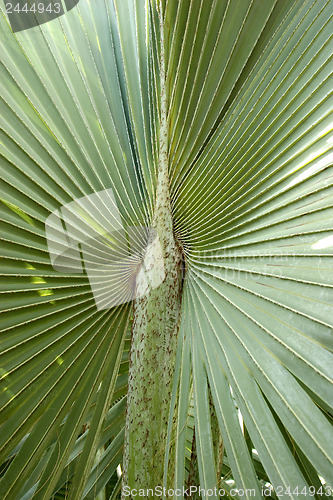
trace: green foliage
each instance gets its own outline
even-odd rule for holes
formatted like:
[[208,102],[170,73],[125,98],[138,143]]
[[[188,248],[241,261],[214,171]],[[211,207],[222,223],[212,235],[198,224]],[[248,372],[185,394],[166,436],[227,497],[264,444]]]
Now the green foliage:
[[106,485],[108,494],[117,484],[116,466],[122,462],[129,341],[132,307],[129,303],[107,310],[97,310],[87,276],[58,272],[51,267],[44,226],[47,217],[67,202],[112,187],[122,216],[128,223],[150,225],[154,214],[160,119],[160,33],[157,10],[163,8],[167,85],[168,157],[174,232],[186,256],[186,271],[165,464],[171,443],[175,448],[174,487],[186,485],[194,431],[201,488],[216,486],[216,452],[210,421],[213,402],[225,449],[220,486],[255,489],[260,498],[263,483],[290,490],[284,497],[297,499],[296,488],[320,487],[323,479],[333,487],[332,378],[333,259],[332,118],[332,0],[146,0],[80,0],[76,8],[48,24],[13,34],[1,5],[1,145],[3,242],[1,263],[2,295],[0,451],[2,499],[78,498],[72,484],[80,485],[80,498],[95,498]]

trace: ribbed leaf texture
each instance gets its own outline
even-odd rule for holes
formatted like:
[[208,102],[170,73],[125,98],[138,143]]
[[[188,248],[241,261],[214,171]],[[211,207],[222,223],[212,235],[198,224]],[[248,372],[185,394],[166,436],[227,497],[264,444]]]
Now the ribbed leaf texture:
[[[261,498],[263,485],[268,483],[287,498],[297,498],[302,490],[308,497],[324,483],[333,487],[332,378],[333,258],[332,96],[333,0],[80,0],[76,7],[51,22],[13,34],[5,10],[1,5],[1,144],[3,242],[2,255],[1,413],[0,462],[2,466],[1,499],[47,499],[67,489],[78,474],[86,486],[82,498],[94,499],[115,474],[122,457],[132,305],[129,301],[109,309],[98,309],[86,273],[56,271],[51,265],[44,224],[49,215],[72,201],[107,189],[112,191],[123,223],[148,227],[153,217],[158,149],[160,105],[160,8],[164,19],[168,101],[170,190],[175,234],[184,251],[186,262],[181,328],[178,346],[166,457],[176,435],[175,487],[185,486],[194,434],[201,488],[250,489]],[[222,479],[217,479],[211,404],[213,404],[223,440]],[[93,209],[88,222],[95,228],[109,215]],[[106,261],[110,241],[102,241],[100,258]],[[176,432],[172,429],[173,413],[177,416]]]

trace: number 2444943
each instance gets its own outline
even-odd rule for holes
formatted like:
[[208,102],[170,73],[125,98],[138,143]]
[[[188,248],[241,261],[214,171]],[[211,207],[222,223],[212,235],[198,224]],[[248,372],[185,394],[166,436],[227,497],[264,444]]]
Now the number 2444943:
[[6,10],[7,14],[16,13],[45,13],[43,12],[59,14],[61,11],[61,2],[50,2],[46,4],[38,2],[30,4],[26,3],[23,6],[18,3],[12,3],[8,2],[6,5]]

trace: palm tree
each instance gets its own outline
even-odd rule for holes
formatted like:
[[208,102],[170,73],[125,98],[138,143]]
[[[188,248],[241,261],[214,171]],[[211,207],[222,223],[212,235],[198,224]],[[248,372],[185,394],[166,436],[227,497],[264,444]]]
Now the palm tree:
[[[246,497],[323,498],[332,486],[332,344],[332,107],[332,0],[80,0],[76,7],[51,22],[13,34],[5,10],[1,7],[1,113],[3,125],[1,136],[4,235],[2,268],[4,286],[1,346],[1,499],[95,498],[99,495],[127,496],[129,489],[163,487],[176,490],[169,498],[190,485],[203,488],[200,493],[191,490],[192,498]],[[70,248],[81,256],[79,260],[69,257],[60,273],[49,254],[50,246],[69,234],[59,215],[83,198],[93,206],[80,212],[82,226],[99,235],[98,242]],[[131,296],[126,287],[134,275],[136,290],[144,285],[145,274],[135,274],[141,261],[152,262],[151,278],[160,278],[156,246],[150,244],[152,230],[158,237],[164,279],[145,294]],[[136,251],[123,259],[114,282],[101,279],[107,264],[126,254],[128,233],[135,230]],[[102,272],[93,278],[83,271],[83,263]],[[111,192],[117,218],[102,196]],[[120,231],[110,234],[104,228],[118,220]],[[54,221],[48,247],[45,221]],[[122,294],[118,304],[108,307],[108,298]]]

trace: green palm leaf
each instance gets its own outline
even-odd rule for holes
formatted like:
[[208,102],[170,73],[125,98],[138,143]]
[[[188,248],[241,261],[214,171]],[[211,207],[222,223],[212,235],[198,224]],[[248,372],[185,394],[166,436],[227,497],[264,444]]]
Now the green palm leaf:
[[[161,441],[158,460],[164,459],[165,485],[186,486],[191,459],[195,451],[200,484],[206,490],[218,486],[233,498],[232,487],[262,497],[262,486],[268,483],[288,499],[323,483],[333,486],[332,379],[332,232],[333,222],[332,153],[332,47],[332,0],[189,0],[178,2],[171,0],[81,0],[76,7],[53,22],[13,34],[5,10],[1,6],[1,145],[3,241],[2,254],[1,414],[0,462],[2,466],[1,498],[47,499],[63,488],[70,489],[70,498],[95,498],[112,478],[123,456],[129,339],[133,316],[132,302],[99,309],[87,275],[69,264],[61,273],[52,266],[44,224],[50,215],[75,200],[112,190],[120,221],[126,225],[149,227],[154,220],[161,134],[167,113],[167,153],[174,234],[185,256],[185,276],[167,438]],[[105,261],[111,249],[125,248],[127,239],[120,231],[106,238],[104,228],[115,219],[111,208],[92,201],[92,210],[81,214],[81,234],[89,227],[102,236],[100,248],[88,244],[88,261],[94,266],[96,252]],[[217,473],[212,404],[223,440],[222,477]],[[99,290],[101,300],[108,301],[108,288]],[[50,237],[57,245],[61,230]]]

